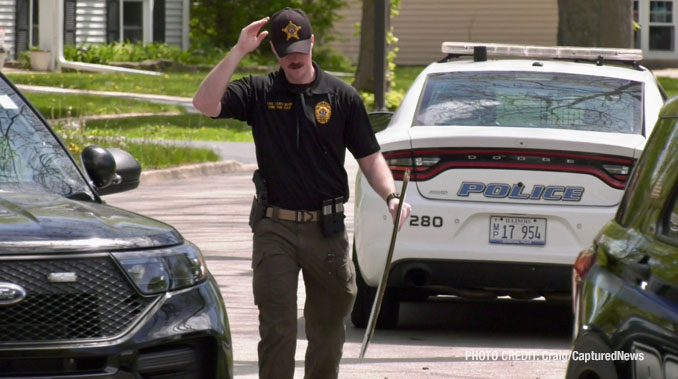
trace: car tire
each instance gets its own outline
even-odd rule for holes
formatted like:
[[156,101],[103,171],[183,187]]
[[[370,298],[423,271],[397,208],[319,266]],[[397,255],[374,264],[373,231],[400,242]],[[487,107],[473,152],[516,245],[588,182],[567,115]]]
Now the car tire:
[[[358,263],[354,246],[353,251],[353,260],[356,271],[357,294],[351,314],[351,320],[354,326],[358,328],[366,328],[368,323],[376,293],[376,288],[368,286],[362,277]],[[398,298],[393,288],[387,288],[383,300],[376,326],[379,329],[395,329],[398,323],[400,303]]]
[[[568,363],[566,379],[618,379],[617,371],[613,361],[607,360],[574,360],[571,355]],[[582,353],[592,352],[605,354],[610,353],[611,355],[612,351],[608,346],[600,337],[592,333],[588,333],[578,338],[575,343],[573,350]]]

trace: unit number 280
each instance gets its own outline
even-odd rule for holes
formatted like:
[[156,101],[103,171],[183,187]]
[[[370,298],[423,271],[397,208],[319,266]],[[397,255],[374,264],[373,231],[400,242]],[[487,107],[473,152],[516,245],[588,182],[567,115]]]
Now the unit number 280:
[[410,221],[409,226],[434,227],[443,227],[443,221],[442,217],[436,216],[430,217],[432,216],[426,216],[410,215]]

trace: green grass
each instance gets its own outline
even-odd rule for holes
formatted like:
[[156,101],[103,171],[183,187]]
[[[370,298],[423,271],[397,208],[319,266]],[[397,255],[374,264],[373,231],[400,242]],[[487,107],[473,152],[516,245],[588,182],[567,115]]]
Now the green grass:
[[419,73],[426,67],[424,66],[398,66],[395,71],[395,89],[407,91],[414,81]]
[[667,96],[670,98],[675,96],[678,95],[678,79],[667,78],[665,77],[661,77],[657,79],[666,92]]
[[186,146],[173,146],[156,144],[145,142],[134,142],[128,141],[124,138],[96,137],[75,129],[64,129],[61,125],[57,125],[53,128],[64,142],[69,150],[75,157],[79,157],[81,152],[86,146],[94,144],[99,145],[106,148],[113,147],[124,149],[130,153],[138,160],[141,165],[143,170],[158,169],[194,163],[213,161],[219,161],[220,157],[211,150],[202,148],[194,148]]
[[[155,94],[177,96],[192,97],[208,72],[188,73],[169,73],[162,76],[154,76],[114,73],[89,73],[68,72],[64,73],[24,74],[11,74],[7,76],[16,84],[22,84],[57,87],[75,89]],[[395,73],[395,88],[399,90],[407,90],[417,74],[422,70],[424,66],[415,66],[413,67],[397,67]],[[233,75],[233,80],[250,74],[240,71]],[[352,83],[354,77],[350,76],[341,78],[348,83]]]
[[205,116],[192,114],[177,116],[149,116],[108,120],[87,121],[85,132],[90,135],[107,137],[116,136],[123,136],[129,138],[181,140],[222,141],[249,142],[253,141],[251,129],[247,124],[236,120],[226,120],[222,119],[214,120]]
[[[207,74],[207,72],[195,73],[169,73],[162,76],[153,76],[134,74],[108,73],[86,73],[68,72],[66,73],[24,74],[15,74],[7,75],[11,81],[17,84],[58,87],[62,88],[119,92],[156,94],[160,95],[192,97]],[[234,78],[241,78],[245,74],[236,74]]]
[[141,101],[130,99],[107,97],[91,95],[52,94],[38,93],[24,93],[30,102],[48,119],[55,119],[59,118],[117,114],[136,113],[181,112],[185,111],[183,107]]

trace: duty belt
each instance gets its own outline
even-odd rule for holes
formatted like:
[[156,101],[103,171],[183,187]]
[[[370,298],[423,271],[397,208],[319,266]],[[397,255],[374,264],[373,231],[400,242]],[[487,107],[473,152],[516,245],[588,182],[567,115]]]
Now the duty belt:
[[289,221],[293,221],[299,223],[305,223],[318,222],[320,218],[320,211],[293,210],[289,210],[276,207],[268,207],[265,214],[267,218],[277,219]]

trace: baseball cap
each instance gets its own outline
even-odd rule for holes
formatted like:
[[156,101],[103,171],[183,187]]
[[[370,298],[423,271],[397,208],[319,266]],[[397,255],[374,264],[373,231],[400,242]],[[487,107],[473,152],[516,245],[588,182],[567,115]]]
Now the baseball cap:
[[281,58],[291,53],[298,53],[309,54],[311,47],[311,39],[312,31],[309,19],[304,11],[287,7],[277,12],[271,17],[271,21],[269,34],[273,45],[277,54]]

